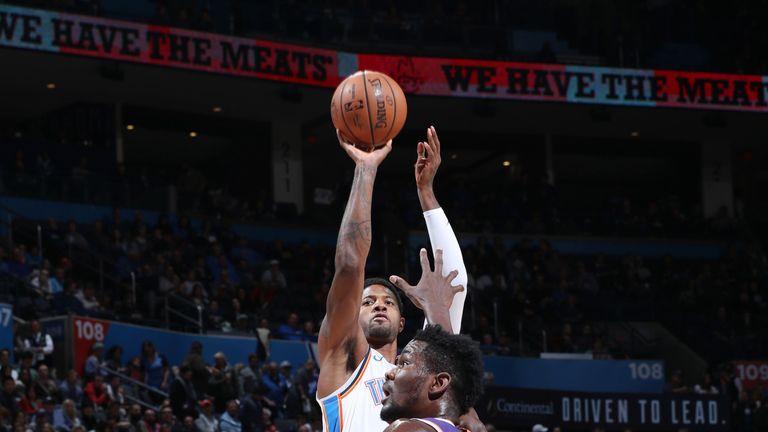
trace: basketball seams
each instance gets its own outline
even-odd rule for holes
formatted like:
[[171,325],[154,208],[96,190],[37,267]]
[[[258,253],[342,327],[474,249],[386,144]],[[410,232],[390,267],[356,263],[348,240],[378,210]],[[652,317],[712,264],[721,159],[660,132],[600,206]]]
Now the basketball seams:
[[374,149],[377,144],[375,138],[373,125],[373,121],[371,117],[371,107],[369,102],[368,93],[368,82],[366,78],[366,71],[362,71],[363,83],[366,105],[366,109],[368,118],[371,137],[371,144]]
[[[340,105],[339,112],[344,124],[346,130],[343,132],[348,132],[353,140],[358,142],[362,142],[348,125],[346,117],[344,112],[343,103],[344,90],[349,83],[345,81],[340,93],[339,99]],[[370,122],[370,117],[369,120]]]
[[389,131],[387,133],[386,137],[388,138],[387,141],[391,138],[390,135],[394,127],[397,122],[397,96],[395,93],[394,89],[391,84],[389,77],[385,77],[384,80],[389,87],[393,102],[393,114]]

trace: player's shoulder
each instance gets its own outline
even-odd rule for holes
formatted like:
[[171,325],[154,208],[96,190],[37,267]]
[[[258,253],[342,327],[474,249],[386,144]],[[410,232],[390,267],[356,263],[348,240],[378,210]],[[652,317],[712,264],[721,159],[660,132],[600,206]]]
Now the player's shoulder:
[[435,432],[434,428],[425,423],[415,419],[400,419],[390,424],[384,432]]

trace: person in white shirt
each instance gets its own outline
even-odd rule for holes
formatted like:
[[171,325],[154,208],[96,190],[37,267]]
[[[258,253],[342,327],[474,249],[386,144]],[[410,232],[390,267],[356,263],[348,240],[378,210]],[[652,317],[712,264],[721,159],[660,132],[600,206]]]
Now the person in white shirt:
[[33,355],[33,366],[37,366],[42,363],[52,367],[52,359],[54,348],[54,344],[52,338],[42,329],[39,320],[33,320],[30,325],[31,329],[31,333],[29,337],[24,340],[24,349],[32,353]]

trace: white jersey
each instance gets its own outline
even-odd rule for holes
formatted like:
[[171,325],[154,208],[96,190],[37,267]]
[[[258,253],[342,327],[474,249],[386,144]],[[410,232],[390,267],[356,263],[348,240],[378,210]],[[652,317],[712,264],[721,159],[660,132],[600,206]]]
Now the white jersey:
[[389,362],[377,351],[369,347],[368,351],[348,380],[338,389],[331,394],[318,400],[323,414],[323,432],[381,432],[388,426],[387,422],[380,419],[380,413],[384,396],[383,390],[384,374],[395,366]]

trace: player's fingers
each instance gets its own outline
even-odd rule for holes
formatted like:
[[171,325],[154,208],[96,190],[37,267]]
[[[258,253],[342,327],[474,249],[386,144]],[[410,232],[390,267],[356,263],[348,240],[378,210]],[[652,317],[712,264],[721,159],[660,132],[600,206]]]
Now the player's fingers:
[[417,147],[417,160],[420,160],[425,158],[424,149],[425,144],[422,142],[418,142]]
[[439,274],[440,275],[442,275],[443,261],[443,250],[441,249],[436,249],[435,252],[435,272]]
[[336,129],[337,138],[339,142],[342,147],[345,147],[351,144],[342,133],[339,129]]
[[420,259],[422,270],[422,274],[424,274],[431,271],[430,263],[429,263],[427,251],[425,248],[421,248],[420,251]]
[[446,275],[446,278],[449,283],[453,281],[458,275],[458,270],[454,270],[452,271]]
[[435,137],[433,134],[432,128],[431,127],[427,129],[428,142],[428,146],[433,154],[432,156],[433,156],[438,153],[437,152],[437,146],[436,142]]
[[436,156],[436,154],[434,146],[428,144],[424,146],[424,148],[426,152],[426,158],[431,161],[435,160]]
[[459,293],[465,290],[464,286],[462,285],[456,285],[458,286],[453,286],[452,289],[454,295]]
[[410,294],[415,288],[406,282],[405,280],[398,276],[392,275],[389,279],[390,282],[400,289],[410,298],[411,298]]
[[439,155],[440,154],[441,148],[440,140],[439,139],[436,130],[435,126],[431,126],[431,134],[434,140],[436,147],[436,151]]

